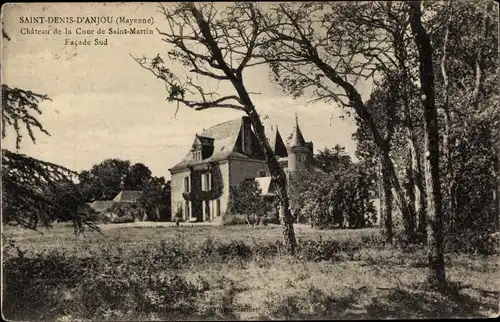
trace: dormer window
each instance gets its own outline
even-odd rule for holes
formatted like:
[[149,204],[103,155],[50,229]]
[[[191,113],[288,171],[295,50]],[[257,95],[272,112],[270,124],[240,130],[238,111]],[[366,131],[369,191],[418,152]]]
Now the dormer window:
[[202,159],[202,155],[201,150],[197,151],[194,151],[193,153],[193,157],[194,161],[201,161]]

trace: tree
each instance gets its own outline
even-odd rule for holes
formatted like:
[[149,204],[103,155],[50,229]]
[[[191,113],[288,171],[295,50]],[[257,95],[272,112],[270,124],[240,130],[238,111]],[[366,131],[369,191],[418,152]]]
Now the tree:
[[439,3],[429,4],[423,7],[435,13],[426,24],[438,26],[430,31],[430,36],[435,49],[434,65],[439,66],[440,72],[435,79],[436,92],[442,94],[436,96],[436,104],[440,109],[441,141],[442,139],[441,168],[443,191],[443,205],[446,245],[447,249],[480,252],[485,251],[484,242],[497,227],[495,217],[496,178],[495,165],[498,159],[494,152],[496,148],[494,143],[498,133],[499,116],[498,107],[498,73],[498,15],[491,2],[461,1],[456,3]]
[[[50,226],[55,220],[71,220],[74,225],[75,233],[82,233],[86,227],[92,229],[98,229],[92,217],[87,214],[76,211],[83,199],[73,181],[76,176],[75,172],[56,164],[40,160],[18,152],[13,152],[2,148],[2,215],[4,223],[16,225],[35,230],[41,226]],[[31,139],[36,144],[35,131],[37,130],[49,136],[50,134],[37,119],[36,114],[43,114],[39,103],[50,99],[48,96],[17,88],[12,88],[2,83],[2,139],[7,138],[7,129],[13,129],[16,139],[16,147],[19,151],[23,136],[23,126]],[[3,39],[11,40],[2,28]]]
[[325,172],[331,172],[339,169],[346,168],[350,166],[352,161],[349,155],[345,151],[345,147],[341,146],[337,144],[332,149],[326,148],[323,150],[318,152],[313,158],[313,165],[318,168]]
[[306,223],[313,224],[312,215],[314,204],[309,196],[312,188],[311,183],[322,182],[322,173],[315,171],[308,171],[299,169],[290,174],[289,179],[289,184],[290,206],[293,214],[297,223]]
[[[424,3],[425,24],[434,45],[433,65],[442,71],[435,79],[436,101],[440,131],[441,151],[440,179],[443,189],[443,220],[450,249],[474,249],[482,251],[473,244],[481,245],[479,235],[486,235],[492,226],[494,203],[494,194],[485,190],[495,190],[494,177],[494,145],[490,143],[495,131],[484,131],[488,128],[493,130],[497,128],[498,113],[494,112],[494,99],[497,86],[491,86],[498,78],[498,33],[492,30],[498,27],[497,17],[491,11],[491,4],[459,1],[451,8],[450,3],[438,2]],[[396,130],[395,139],[401,142],[391,147],[392,156],[399,169],[406,167],[406,178],[403,182],[409,200],[419,217],[419,233],[425,237],[425,192],[422,165],[424,160],[420,151],[424,150],[423,112],[419,93],[418,54],[411,32],[398,35],[393,33],[395,65],[400,76],[401,112],[402,129]],[[373,158],[369,132],[365,132],[365,126],[359,124],[358,152],[363,151],[358,158],[362,159]],[[379,15],[367,14],[360,11],[354,13],[363,19],[383,25],[387,25],[386,21],[375,21]],[[408,141],[406,145],[398,138],[405,128],[408,133]],[[481,183],[474,183],[470,178],[480,178]],[[384,87],[384,81],[377,83],[377,87]],[[405,5],[402,12],[409,12]]]
[[270,206],[266,202],[261,194],[262,192],[257,181],[249,179],[242,181],[239,185],[230,187],[230,196],[231,194],[230,206],[231,212],[240,215],[244,215],[249,225],[250,224],[260,223],[262,218],[266,216]]
[[425,167],[424,173],[425,177],[427,201],[427,240],[429,267],[429,271],[428,282],[442,290],[446,287],[446,279],[444,263],[443,234],[443,216],[441,200],[441,188],[439,174],[439,139],[438,116],[435,100],[434,73],[433,60],[433,48],[427,31],[422,23],[422,19],[421,6],[420,2],[409,2],[410,12],[410,24],[418,50],[419,55],[421,92],[425,118],[424,129],[424,138],[426,149]]
[[170,211],[170,200],[171,188],[170,181],[166,182],[164,177],[152,177],[148,182],[143,185],[142,194],[140,201],[141,206],[145,208],[150,218],[152,218],[157,221],[161,220],[165,220],[171,216]]
[[[412,150],[418,147],[412,119],[410,85],[416,82],[421,89],[421,108],[423,112],[425,157],[423,161],[425,174],[428,223],[427,228],[430,272],[429,279],[440,287],[445,284],[444,264],[442,258],[442,213],[440,184],[438,115],[435,101],[434,52],[429,34],[444,24],[428,25],[428,20],[437,14],[432,9],[425,13],[427,21],[423,21],[419,3],[389,2],[357,3],[318,3],[280,4],[264,15],[264,23],[269,27],[266,34],[271,41],[263,54],[270,61],[275,80],[286,91],[296,96],[311,94],[315,100],[333,101],[353,112],[365,124],[371,135],[391,179],[406,219],[411,223],[415,208],[420,203],[407,201],[391,156],[389,143],[383,136],[373,114],[368,109],[356,87],[360,79],[369,80],[378,86],[381,79],[386,79],[393,68],[402,75],[403,111],[409,138],[408,142],[415,160],[410,173],[419,172],[419,152]],[[475,69],[481,71],[482,49],[468,51],[478,53],[471,61],[475,61]],[[480,87],[476,86],[473,92],[475,98],[471,102],[476,105]],[[481,72],[476,72],[476,85],[482,82]],[[412,179],[419,180],[414,174]],[[482,30],[487,31],[487,24]]]
[[355,228],[363,228],[373,220],[374,209],[370,200],[373,194],[373,177],[363,163],[352,163],[349,155],[343,154],[345,148],[337,144],[333,149],[326,149],[313,156],[318,167],[310,171],[302,170],[297,170],[290,174],[290,201],[293,213],[299,223],[307,223],[320,228],[348,227]]
[[354,112],[357,118],[366,125],[377,148],[377,152],[385,165],[405,217],[412,217],[415,212],[413,205],[407,202],[402,186],[389,153],[389,143],[384,139],[372,113],[368,109],[356,87],[362,81],[372,80],[376,86],[378,80],[385,77],[390,71],[398,66],[394,58],[393,36],[404,32],[407,24],[402,23],[404,6],[400,3],[384,2],[366,3],[368,2],[326,3],[285,3],[276,5],[266,12],[261,13],[263,22],[267,28],[268,45],[261,53],[269,62],[275,82],[286,92],[296,97],[304,95],[313,96],[312,101],[332,101],[345,108],[347,112]]
[[79,179],[81,187],[86,194],[87,201],[100,200],[109,200],[114,198],[124,187],[125,181],[130,171],[130,161],[117,159],[106,159],[99,164],[95,165],[88,171],[82,171],[79,175]]
[[141,163],[131,164],[129,160],[113,159],[106,159],[99,164],[95,165],[89,170],[82,171],[79,175],[80,186],[88,201],[97,200],[106,200],[113,199],[122,189],[131,190],[142,190],[152,179],[150,169],[145,165]]
[[[160,8],[169,26],[168,31],[159,31],[165,42],[173,47],[168,53],[169,58],[187,68],[189,75],[195,75],[196,79],[180,74],[176,75],[167,67],[163,58],[159,55],[149,61],[145,58],[134,58],[142,67],[150,71],[165,84],[169,101],[184,105],[199,111],[212,108],[228,108],[244,112],[249,117],[272,177],[278,185],[277,197],[284,213],[281,219],[285,246],[292,255],[295,251],[296,241],[293,226],[293,218],[290,212],[286,176],[278,162],[266,136],[259,114],[244,83],[243,72],[247,68],[268,62],[256,53],[268,44],[260,38],[266,28],[260,22],[261,18],[254,3],[236,3],[219,12],[214,4],[196,5],[192,3],[183,3]],[[231,85],[235,94],[217,98],[217,94],[209,90],[203,80],[222,82]]]
[[124,180],[124,188],[132,190],[142,190],[151,179],[151,171],[148,167],[141,163],[136,163],[130,167],[126,176]]
[[291,204],[293,205],[294,213],[302,223],[310,223],[312,227],[323,229],[344,228],[364,228],[373,219],[374,209],[370,199],[370,177],[358,164],[353,164],[345,169],[337,169],[329,173],[319,172],[295,172],[291,174],[290,185]]

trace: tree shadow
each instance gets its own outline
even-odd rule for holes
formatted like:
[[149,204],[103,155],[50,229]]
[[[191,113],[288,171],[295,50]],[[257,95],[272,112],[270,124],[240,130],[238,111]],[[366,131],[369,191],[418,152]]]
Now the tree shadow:
[[423,317],[438,318],[455,318],[486,317],[485,311],[493,311],[498,310],[498,297],[498,291],[496,294],[496,300],[486,299],[482,297],[480,301],[462,292],[458,289],[453,289],[445,294],[440,294],[435,292],[407,290],[399,288],[388,289],[387,294],[372,298],[372,302],[369,305],[365,306],[368,317],[381,319],[386,318],[419,318]]
[[294,296],[285,298],[281,303],[272,303],[277,305],[271,308],[271,312],[259,315],[259,320],[273,320],[277,319],[294,320],[324,320],[347,319],[358,319],[363,317],[359,315],[348,311],[355,308],[361,294],[365,291],[365,287],[358,289],[352,289],[347,295],[338,297],[331,295],[325,293],[319,289],[313,288],[309,291],[307,298],[303,298]]
[[269,320],[275,318],[301,320],[326,320],[381,319],[400,318],[404,319],[413,318],[474,318],[488,317],[488,312],[498,312],[499,292],[490,292],[482,290],[475,290],[477,297],[466,294],[458,288],[451,286],[446,295],[437,292],[396,288],[380,290],[379,294],[371,298],[371,304],[363,304],[363,298],[367,296],[367,288],[353,289],[347,296],[337,297],[323,294],[318,297],[311,296],[308,301],[318,304],[319,310],[311,313],[304,313],[297,304],[299,299],[288,299],[286,305],[281,305],[275,308],[274,314],[268,315],[260,315],[260,320]]

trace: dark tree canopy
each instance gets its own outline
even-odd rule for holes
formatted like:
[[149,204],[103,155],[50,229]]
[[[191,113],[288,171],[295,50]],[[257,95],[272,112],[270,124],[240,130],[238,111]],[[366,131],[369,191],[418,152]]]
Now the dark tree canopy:
[[134,190],[142,190],[151,178],[151,170],[145,165],[141,163],[136,163],[130,167],[126,176],[124,180],[124,188]]
[[352,162],[350,156],[346,152],[344,147],[337,144],[332,149],[328,148],[318,151],[318,153],[314,155],[313,162],[314,166],[328,173],[342,169],[348,168]]
[[[75,225],[75,232],[82,232],[85,226],[95,229],[92,215],[78,212],[78,207],[85,200],[75,184],[76,173],[62,166],[33,158],[24,154],[2,149],[2,216],[5,223],[32,229],[36,229],[41,226],[49,226],[55,221],[72,221]],[[41,115],[42,111],[39,105],[43,100],[49,100],[48,96],[17,88],[12,88],[2,83],[2,139],[7,139],[7,129],[12,129],[15,136],[17,150],[20,148],[23,137],[23,132],[26,131],[33,142],[36,142],[35,130],[37,130],[49,136],[48,132],[37,119],[37,115]]]
[[145,165],[141,163],[132,164],[129,160],[114,159],[107,159],[98,164],[94,165],[91,169],[80,172],[79,177],[80,185],[88,201],[99,200],[109,200],[114,198],[122,189],[129,190],[143,190],[152,178],[150,169]]

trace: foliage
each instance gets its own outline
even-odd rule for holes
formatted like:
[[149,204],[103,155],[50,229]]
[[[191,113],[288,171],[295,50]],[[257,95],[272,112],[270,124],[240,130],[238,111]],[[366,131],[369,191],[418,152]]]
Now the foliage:
[[171,197],[171,181],[165,182],[165,177],[152,177],[149,182],[145,183],[143,189],[143,193],[140,200],[141,205],[145,208],[148,213],[148,217],[152,220],[161,221],[165,221],[170,220],[171,214],[170,195]]
[[[166,182],[164,177],[153,177],[149,168],[145,165],[141,163],[136,163],[131,165],[131,161],[116,159],[107,159],[95,165],[89,170],[82,171],[79,175],[79,189],[85,201],[104,200],[109,200],[114,198],[122,189],[127,190],[137,190],[142,191],[142,195],[139,201],[139,205],[143,211],[147,213],[149,220],[169,220],[171,216],[170,213],[170,182]],[[118,205],[115,205],[112,210],[120,216],[130,212],[129,208]]]
[[112,199],[124,188],[132,190],[141,190],[143,183],[150,179],[151,173],[149,169],[142,164],[131,165],[129,160],[111,159],[106,159],[99,164],[93,165],[92,169],[82,171],[79,175],[80,186],[86,196],[87,201],[102,200],[108,200]]
[[326,148],[316,154],[313,159],[313,166],[325,172],[329,173],[340,170],[346,168],[350,166],[352,162],[350,157],[345,151],[345,147],[336,144],[332,149]]
[[307,196],[311,201],[311,219],[314,225],[320,228],[347,227],[354,228],[360,228],[365,226],[374,210],[368,197],[366,186],[368,185],[363,181],[362,175],[350,170],[342,173],[326,174],[320,182],[311,186],[311,191]]
[[[499,138],[498,86],[494,86],[498,81],[498,8],[488,2],[460,1],[456,3],[444,2],[422,2],[423,17],[422,22],[431,39],[435,89],[434,94],[439,115],[438,121],[440,160],[439,169],[443,195],[446,249],[451,251],[455,248],[460,251],[467,249],[479,251],[490,233],[498,229],[498,211],[495,207],[494,191],[498,188],[498,172],[494,167],[498,163],[497,148],[494,142]],[[368,63],[377,63],[383,72],[380,78],[374,80],[373,94],[365,105],[369,108],[380,131],[384,132],[389,106],[385,100],[392,93],[397,94],[393,141],[391,145],[391,156],[398,169],[398,175],[406,187],[416,184],[414,190],[423,190],[422,169],[411,169],[421,173],[408,172],[409,162],[424,162],[423,153],[416,160],[411,160],[411,145],[423,152],[424,120],[418,79],[419,64],[417,51],[406,18],[410,9],[401,2],[379,4],[357,3],[338,7],[346,14],[341,24],[354,28],[384,29],[378,36],[389,35],[388,42],[381,42],[381,46],[391,45],[386,50],[376,51],[377,46],[372,47]],[[356,134],[358,158],[375,166],[377,162],[376,147],[372,131],[364,119],[356,119],[358,126]],[[360,45],[350,49],[360,53],[367,50],[366,46],[371,46],[370,32],[347,34],[345,41],[358,37]],[[399,34],[391,32],[390,26],[401,18],[405,18],[401,26],[405,32]],[[398,82],[386,82],[394,71]],[[412,143],[405,131],[410,128],[413,134]],[[350,7],[355,7],[360,10],[345,11]],[[411,200],[410,189],[405,197]]]
[[320,228],[346,227],[355,228],[362,228],[374,222],[375,210],[371,202],[372,194],[372,178],[362,165],[352,163],[348,155],[342,155],[343,148],[337,145],[333,150],[327,149],[314,156],[315,161],[325,172],[316,170],[310,171],[296,171],[290,175],[290,190],[292,210],[299,223],[309,223]]
[[[329,237],[320,237],[324,231],[303,234],[297,258],[284,257],[284,250],[279,240],[279,230],[266,227],[231,231],[232,227],[224,227],[217,233],[215,228],[187,228],[184,234],[177,234],[178,228],[172,227],[172,231],[140,229],[143,234],[141,242],[130,242],[138,232],[120,233],[118,239],[107,235],[91,240],[73,239],[73,244],[47,250],[41,245],[17,243],[18,250],[4,237],[3,288],[2,312],[6,318],[17,320],[119,320],[161,320],[180,319],[205,320],[211,318],[239,320],[234,314],[239,314],[247,309],[276,318],[299,318],[307,313],[323,319],[337,311],[337,317],[349,317],[347,312],[341,313],[345,300],[335,299],[349,289],[360,289],[363,293],[378,290],[372,296],[383,299],[386,291],[377,288],[417,290],[426,285],[419,285],[424,271],[425,253],[422,249],[404,253],[396,247],[387,250],[380,235],[366,230],[348,231],[336,231]],[[472,283],[476,289],[487,290],[496,273],[496,258],[482,259],[454,255],[449,263],[450,269],[462,285]],[[421,317],[437,314],[453,316],[464,316],[464,305],[471,306],[470,315],[478,314],[480,305],[497,309],[496,292],[488,296],[479,296],[482,302],[474,305],[457,299],[457,308],[444,298],[430,311],[414,308],[405,310],[405,314]],[[401,297],[389,301],[371,301],[370,306],[373,311],[360,312],[360,318],[388,314],[385,305],[398,305]],[[297,307],[285,301],[291,290],[296,298]],[[158,231],[166,234],[156,240],[150,238]],[[60,240],[61,232],[58,233],[46,238]],[[365,301],[353,295],[351,301]],[[214,237],[198,238],[208,233]],[[404,303],[413,298],[409,294]],[[331,276],[343,276],[332,280]],[[35,251],[26,248],[38,247]],[[286,306],[289,310],[281,311]]]
[[230,187],[230,201],[228,207],[231,211],[228,211],[232,214],[245,216],[248,223],[259,223],[261,219],[259,218],[266,216],[271,209],[271,205],[267,202],[261,194],[262,192],[258,182],[252,179],[242,181],[239,185]]
[[144,188],[151,178],[151,170],[145,165],[141,163],[137,163],[130,166],[127,174],[125,176],[123,186],[124,189],[136,190],[140,190]]
[[[27,155],[2,149],[2,217],[4,223],[20,225],[26,228],[36,229],[40,226],[49,226],[56,220],[71,220],[74,224],[75,232],[82,232],[85,226],[96,229],[92,215],[76,211],[83,200],[73,181],[75,172],[56,164],[36,159]],[[12,129],[16,137],[16,148],[19,149],[23,138],[22,127],[24,126],[34,144],[36,142],[34,130],[38,130],[47,135],[50,135],[38,120],[34,114],[41,114],[40,102],[50,99],[47,96],[2,84],[2,139],[7,138],[7,129]]]
[[474,2],[460,2],[448,9],[443,5],[430,8],[437,12],[429,24],[440,26],[437,21],[447,19],[448,24],[436,29],[431,36],[436,45],[437,51],[433,60],[435,64],[441,66],[441,74],[436,80],[436,87],[443,94],[437,96],[437,100],[443,107],[442,138],[443,160],[440,171],[443,176],[445,209],[445,225],[448,250],[480,251],[491,233],[498,230],[498,197],[494,198],[493,193],[499,186],[498,157],[499,127],[500,113],[498,107],[499,90],[497,84],[499,80],[498,41],[498,7],[489,2]]

